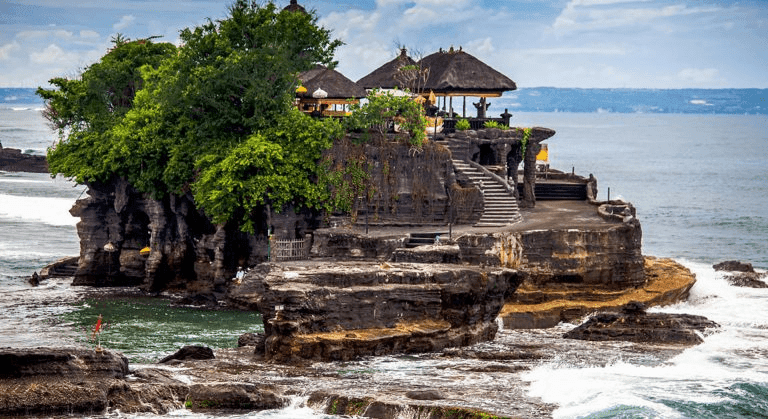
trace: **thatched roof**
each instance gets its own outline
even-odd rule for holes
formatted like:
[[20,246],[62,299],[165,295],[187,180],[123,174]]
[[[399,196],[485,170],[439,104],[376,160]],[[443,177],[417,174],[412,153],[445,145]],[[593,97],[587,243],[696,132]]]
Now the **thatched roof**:
[[440,51],[423,58],[420,62],[421,66],[430,70],[428,78],[423,86],[425,91],[431,90],[438,94],[464,94],[468,96],[499,95],[503,92],[516,89],[516,84],[510,79],[473,56],[461,50],[454,50]]
[[321,65],[318,65],[311,70],[299,74],[299,78],[302,84],[307,90],[306,96],[311,97],[312,93],[319,88],[328,93],[327,99],[338,99],[361,98],[366,97],[366,91],[360,86],[335,70],[329,69]]
[[307,14],[307,13],[304,7],[303,7],[297,3],[297,0],[291,0],[289,5],[284,8],[283,10],[291,11],[292,12],[301,12]]
[[357,83],[361,86],[366,89],[382,88],[383,89],[403,88],[396,77],[401,67],[408,65],[416,65],[417,63],[407,55],[407,51],[404,47],[398,56],[362,78]]

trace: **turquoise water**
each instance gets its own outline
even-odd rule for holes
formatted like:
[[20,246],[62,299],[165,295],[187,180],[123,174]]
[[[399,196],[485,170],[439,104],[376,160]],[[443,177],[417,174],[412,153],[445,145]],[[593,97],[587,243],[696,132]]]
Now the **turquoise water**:
[[103,316],[103,326],[99,338],[100,344],[104,347],[121,352],[133,363],[153,363],[186,345],[200,345],[216,348],[224,348],[237,347],[237,340],[240,335],[247,332],[257,333],[264,331],[261,317],[258,313],[228,310],[219,310],[215,311],[186,307],[172,307],[169,300],[149,297],[126,297],[108,300],[88,298],[84,301],[72,304],[72,310],[60,316],[60,321],[66,323],[76,332],[74,340],[81,345],[92,346],[96,344],[92,332],[99,315]]

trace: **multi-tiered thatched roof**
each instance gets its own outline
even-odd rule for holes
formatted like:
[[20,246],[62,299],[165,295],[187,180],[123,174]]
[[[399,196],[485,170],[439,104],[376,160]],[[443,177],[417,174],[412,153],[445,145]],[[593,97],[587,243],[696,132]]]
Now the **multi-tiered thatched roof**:
[[366,97],[366,91],[359,85],[335,70],[329,69],[321,65],[318,65],[311,70],[302,73],[298,76],[302,84],[307,90],[305,96],[310,97],[317,89],[321,89],[327,93],[326,99],[338,99],[342,100],[351,99],[357,99]]
[[515,82],[473,56],[461,50],[452,49],[448,51],[441,50],[422,59],[419,63],[423,68],[429,68],[429,75],[424,85],[424,91],[431,91],[439,95],[462,96],[500,96],[504,91],[515,90],[516,86]]
[[400,54],[394,59],[386,63],[369,74],[358,80],[359,85],[366,89],[372,89],[377,88],[386,89],[403,88],[402,83],[398,77],[401,68],[405,66],[414,66],[418,64],[412,58],[408,56],[405,48],[402,48]]

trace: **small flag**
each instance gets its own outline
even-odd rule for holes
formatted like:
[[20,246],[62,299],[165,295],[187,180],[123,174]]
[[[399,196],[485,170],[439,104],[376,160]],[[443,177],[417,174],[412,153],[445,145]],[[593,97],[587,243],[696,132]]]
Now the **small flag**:
[[102,317],[101,313],[98,317],[97,322],[94,328],[92,336],[92,341],[96,336],[96,335],[100,333],[100,329],[102,324]]

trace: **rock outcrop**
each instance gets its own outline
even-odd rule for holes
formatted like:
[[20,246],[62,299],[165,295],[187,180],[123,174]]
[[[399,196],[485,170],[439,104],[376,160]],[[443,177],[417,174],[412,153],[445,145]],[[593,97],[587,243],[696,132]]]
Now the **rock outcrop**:
[[297,264],[265,264],[251,270],[240,283],[232,287],[229,294],[230,304],[259,311],[264,318],[266,340],[265,353],[267,359],[275,362],[292,363],[308,360],[348,360],[367,355],[435,351],[446,347],[461,346],[492,339],[497,331],[495,319],[505,300],[520,283],[517,271],[503,268],[483,269],[477,267],[456,265],[344,262],[329,264],[318,262]]
[[173,354],[169,355],[157,362],[160,363],[168,363],[172,361],[197,360],[207,360],[212,359],[215,357],[212,349],[202,346],[192,345],[188,345],[183,347]]
[[652,313],[646,313],[644,304],[630,301],[620,312],[608,312],[596,314],[579,326],[566,333],[564,338],[597,341],[617,340],[648,344],[661,344],[694,345],[704,342],[701,336],[707,329],[719,327],[717,323],[711,321],[702,316],[682,314]]
[[91,414],[103,412],[108,406],[110,388],[121,380],[128,374],[128,360],[120,354],[106,351],[43,348],[25,349],[2,348],[0,352],[0,416],[57,415],[80,413]]
[[500,314],[506,328],[545,328],[552,327],[563,321],[574,321],[594,312],[604,310],[617,310],[632,301],[637,301],[649,306],[672,304],[684,300],[697,279],[691,271],[673,260],[644,257],[644,283],[640,286],[622,288],[609,288],[574,286],[568,283],[558,284],[551,283],[544,286],[524,282],[502,310]]
[[[86,198],[78,200],[70,212],[81,219],[77,226],[81,249],[74,284],[99,286],[140,285],[149,290],[159,290],[171,288],[185,288],[202,292],[209,292],[224,285],[235,273],[238,266],[256,263],[266,257],[266,240],[240,232],[236,227],[227,225],[213,225],[206,216],[197,210],[190,195],[172,196],[162,200],[154,200],[138,192],[122,179],[108,184],[89,183]],[[148,253],[140,252],[145,247],[150,248]]]
[[768,288],[768,284],[764,280],[768,277],[768,273],[759,273],[755,271],[751,263],[749,263],[738,261],[726,261],[713,265],[713,268],[717,271],[722,271],[726,272],[725,279],[733,286],[757,288]]
[[45,156],[41,156],[24,153],[19,149],[4,147],[0,146],[0,170],[4,171],[13,172],[49,173],[47,160]]

